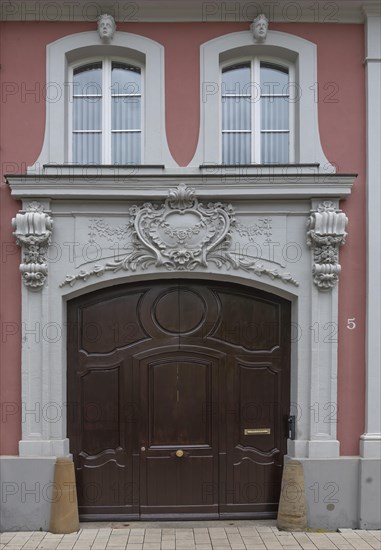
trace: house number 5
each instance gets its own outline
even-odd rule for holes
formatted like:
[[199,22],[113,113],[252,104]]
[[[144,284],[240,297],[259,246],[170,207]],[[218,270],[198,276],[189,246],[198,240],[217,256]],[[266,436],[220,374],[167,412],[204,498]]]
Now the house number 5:
[[354,330],[356,327],[355,318],[351,318],[347,320],[347,328],[350,330]]

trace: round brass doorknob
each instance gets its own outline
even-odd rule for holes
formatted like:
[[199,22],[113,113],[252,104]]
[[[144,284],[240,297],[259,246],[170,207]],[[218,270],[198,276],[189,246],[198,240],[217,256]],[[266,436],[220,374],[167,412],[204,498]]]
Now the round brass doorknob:
[[184,453],[184,451],[180,449],[178,450],[177,450],[175,454],[176,454],[176,456],[180,458],[183,457]]

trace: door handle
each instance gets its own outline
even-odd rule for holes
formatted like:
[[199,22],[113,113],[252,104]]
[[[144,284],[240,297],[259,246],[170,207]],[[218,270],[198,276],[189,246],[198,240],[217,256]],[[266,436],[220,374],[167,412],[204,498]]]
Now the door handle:
[[180,458],[183,457],[184,453],[184,451],[180,449],[178,449],[175,454],[176,456],[176,457]]

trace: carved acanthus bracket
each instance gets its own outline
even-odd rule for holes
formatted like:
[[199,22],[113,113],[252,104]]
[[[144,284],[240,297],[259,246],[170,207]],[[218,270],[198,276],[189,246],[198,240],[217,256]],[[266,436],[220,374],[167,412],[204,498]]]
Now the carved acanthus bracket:
[[[298,282],[288,273],[281,272],[276,268],[268,268],[258,261],[236,254],[229,250],[232,238],[231,232],[236,225],[235,212],[231,204],[216,203],[201,204],[195,196],[195,190],[182,183],[176,188],[170,189],[167,197],[163,204],[145,203],[141,206],[133,206],[129,211],[131,220],[124,226],[116,229],[117,233],[125,236],[129,231],[132,241],[133,251],[119,260],[111,261],[103,265],[96,265],[90,270],[82,270],[75,275],[67,275],[61,286],[68,284],[73,285],[79,280],[85,280],[92,276],[101,276],[108,271],[116,272],[120,270],[129,271],[136,271],[138,267],[145,269],[151,265],[173,271],[189,271],[208,268],[210,261],[219,267],[239,269],[261,276],[266,275],[274,279],[278,278],[285,282],[298,286]],[[97,232],[102,232],[108,239],[111,235],[108,226],[97,225],[93,219],[91,226],[90,239]],[[264,226],[245,229],[241,226],[240,231],[264,231]]]
[[346,215],[340,210],[336,209],[335,205],[331,201],[327,201],[320,204],[316,211],[312,211],[308,221],[307,244],[313,249],[314,259],[314,263],[312,271],[314,283],[322,290],[327,290],[332,288],[337,284],[341,267],[338,261],[338,249],[345,241],[347,234],[345,230],[348,222]]
[[40,203],[33,201],[27,205],[26,209],[20,211],[12,221],[13,234],[16,238],[16,243],[23,248],[24,255],[20,268],[25,286],[38,290],[43,287],[46,281],[48,269],[46,255],[50,241],[53,224],[53,220],[47,213],[43,211],[43,207]]

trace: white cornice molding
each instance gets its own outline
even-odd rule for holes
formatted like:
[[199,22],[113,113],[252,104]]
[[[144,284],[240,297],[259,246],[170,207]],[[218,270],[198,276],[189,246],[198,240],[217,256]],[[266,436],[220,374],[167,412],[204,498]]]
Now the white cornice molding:
[[179,21],[224,22],[252,21],[259,13],[264,13],[270,22],[362,23],[364,19],[364,11],[376,11],[379,6],[379,0],[370,0],[365,3],[359,0],[343,0],[336,2],[301,0],[297,2],[279,2],[279,0],[268,0],[252,2],[245,0],[237,0],[233,2],[210,2],[202,0],[168,0],[162,3],[155,0],[137,0],[133,1],[117,0],[105,0],[97,2],[83,3],[76,0],[69,0],[65,2],[53,2],[49,0],[34,1],[16,0],[10,0],[0,3],[0,20],[7,21],[45,21],[49,22],[60,21],[95,21],[101,13],[111,13],[117,22],[175,22]]
[[127,177],[123,176],[73,176],[11,175],[5,176],[14,198],[20,199],[49,197],[53,200],[80,200],[84,199],[135,200],[144,198],[157,199],[166,197],[169,188],[182,182],[196,189],[197,195],[203,199],[218,198],[222,200],[259,199],[307,199],[323,197],[328,198],[344,198],[350,195],[356,174],[298,174],[295,170],[295,174],[253,174],[241,176],[229,174],[184,174],[174,173],[156,177],[148,175]]
[[377,3],[366,3],[362,5],[362,9],[366,17],[372,17],[372,16],[376,17],[380,17],[381,15],[381,5],[378,1]]

